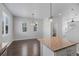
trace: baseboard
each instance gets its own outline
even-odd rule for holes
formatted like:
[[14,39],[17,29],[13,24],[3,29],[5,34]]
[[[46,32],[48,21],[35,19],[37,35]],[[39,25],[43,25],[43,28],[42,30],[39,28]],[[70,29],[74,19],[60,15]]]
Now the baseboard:
[[9,41],[7,45],[7,47],[9,47],[13,41]]
[[31,38],[29,39],[15,39],[14,41],[26,40],[38,39],[36,38]]

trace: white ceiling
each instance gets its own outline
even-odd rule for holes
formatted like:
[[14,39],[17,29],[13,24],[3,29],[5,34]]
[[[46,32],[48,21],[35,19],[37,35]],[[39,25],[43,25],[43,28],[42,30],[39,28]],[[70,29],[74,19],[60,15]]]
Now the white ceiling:
[[[5,4],[7,7],[11,12],[14,16],[28,17],[32,17],[32,13],[36,14],[35,15],[34,17],[39,18],[43,18],[48,17],[49,13],[49,4],[48,3],[42,4],[44,3],[7,3]],[[44,16],[43,17],[43,15],[44,15]]]
[[[32,13],[36,14],[35,15],[34,17],[39,18],[46,18],[50,16],[50,4],[48,3],[7,3],[5,4],[6,6],[11,12],[14,16],[27,17],[32,17]],[[74,8],[79,10],[79,4],[52,4],[52,12],[53,16],[57,16],[56,17],[59,15],[63,15],[67,9],[70,9],[71,12],[71,8],[72,8],[76,7]]]

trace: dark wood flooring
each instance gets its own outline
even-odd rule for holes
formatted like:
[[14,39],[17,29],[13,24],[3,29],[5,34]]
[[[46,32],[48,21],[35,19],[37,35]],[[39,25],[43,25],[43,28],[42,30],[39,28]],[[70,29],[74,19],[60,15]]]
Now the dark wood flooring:
[[7,56],[40,56],[40,42],[38,40],[34,39],[31,39],[27,40],[23,40],[15,41],[8,47],[7,52]]

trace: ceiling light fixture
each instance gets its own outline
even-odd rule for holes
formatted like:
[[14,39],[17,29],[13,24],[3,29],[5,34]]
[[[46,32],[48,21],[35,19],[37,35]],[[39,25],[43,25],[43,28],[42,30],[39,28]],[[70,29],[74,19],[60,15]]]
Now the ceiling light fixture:
[[34,15],[36,14],[32,13],[32,19],[33,17],[32,22],[33,27],[34,25],[35,22],[34,21]]
[[50,3],[50,16],[49,19],[51,23],[53,21],[52,10],[52,3]]
[[74,8],[70,9],[72,10],[72,15],[73,15],[72,17],[71,20],[72,18],[71,22],[74,22],[74,17],[73,16],[75,16],[74,13]]

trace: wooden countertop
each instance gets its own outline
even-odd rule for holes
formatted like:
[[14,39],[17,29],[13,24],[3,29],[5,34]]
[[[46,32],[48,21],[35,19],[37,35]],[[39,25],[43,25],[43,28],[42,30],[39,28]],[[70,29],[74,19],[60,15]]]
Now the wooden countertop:
[[40,43],[45,45],[49,48],[54,51],[54,52],[59,50],[62,49],[63,49],[70,46],[77,44],[77,42],[73,42],[62,39],[58,37],[50,37],[52,38],[44,37],[46,38],[37,39],[41,42]]
[[0,49],[0,56],[2,54],[7,47],[8,43],[9,42],[3,42],[2,44],[1,42]]

